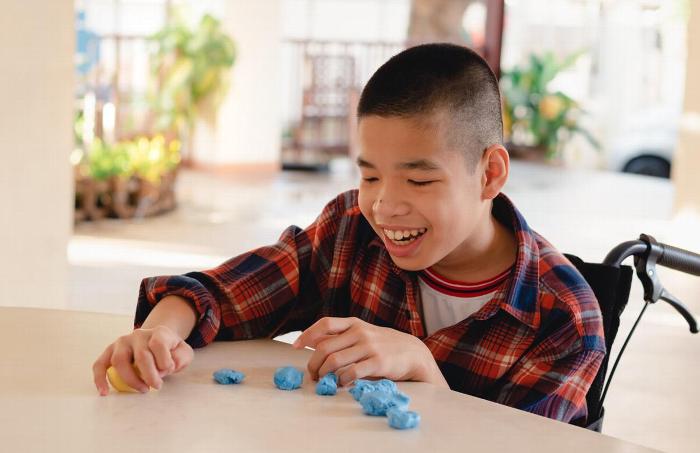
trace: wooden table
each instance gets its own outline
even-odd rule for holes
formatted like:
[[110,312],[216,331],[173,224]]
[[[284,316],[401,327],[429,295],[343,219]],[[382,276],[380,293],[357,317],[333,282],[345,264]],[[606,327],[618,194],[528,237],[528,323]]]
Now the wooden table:
[[[277,390],[272,383],[273,372],[278,366],[291,365],[304,369],[310,352],[294,350],[290,345],[269,340],[216,343],[197,351],[194,362],[183,372],[167,378],[162,389],[145,394],[113,394],[100,398],[92,384],[91,364],[105,345],[131,330],[131,317],[67,311],[16,308],[0,308],[0,437],[3,451],[55,452],[268,451],[385,451],[446,452],[450,451],[539,452],[626,452],[649,451],[643,447],[472,397],[420,383],[401,383],[400,388],[412,398],[410,407],[422,415],[420,428],[399,432],[388,427],[386,418],[365,416],[345,389],[333,397],[318,397],[307,375],[302,389],[290,392]],[[243,385],[221,386],[212,382],[212,372],[225,366],[245,372],[247,377]]]

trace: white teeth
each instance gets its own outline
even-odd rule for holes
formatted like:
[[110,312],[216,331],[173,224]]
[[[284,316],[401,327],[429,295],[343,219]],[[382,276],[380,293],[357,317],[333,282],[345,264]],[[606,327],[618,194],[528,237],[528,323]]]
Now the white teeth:
[[416,238],[412,238],[408,240],[396,241],[398,240],[392,240],[392,244],[393,243],[400,246],[404,246],[413,242],[417,239]]
[[383,229],[385,236],[393,242],[400,245],[404,245],[411,242],[424,233],[428,230],[425,228],[419,228],[421,229],[405,230],[393,230]]

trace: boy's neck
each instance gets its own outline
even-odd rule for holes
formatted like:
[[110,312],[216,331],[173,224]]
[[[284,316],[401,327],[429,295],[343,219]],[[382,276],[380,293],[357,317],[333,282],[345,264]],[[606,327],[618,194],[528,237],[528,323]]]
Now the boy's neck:
[[489,215],[489,221],[480,233],[478,238],[470,238],[468,247],[464,243],[459,258],[447,258],[433,265],[432,269],[443,277],[460,282],[477,282],[486,280],[501,273],[514,265],[517,256],[518,242],[513,231],[502,224],[491,215]]

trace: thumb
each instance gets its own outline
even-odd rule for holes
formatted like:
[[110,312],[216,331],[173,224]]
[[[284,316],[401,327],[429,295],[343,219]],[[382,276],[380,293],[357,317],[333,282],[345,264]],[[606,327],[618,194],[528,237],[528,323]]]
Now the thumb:
[[175,368],[174,372],[179,372],[191,363],[194,355],[193,349],[185,342],[181,341],[175,348],[171,350],[171,356],[175,364]]

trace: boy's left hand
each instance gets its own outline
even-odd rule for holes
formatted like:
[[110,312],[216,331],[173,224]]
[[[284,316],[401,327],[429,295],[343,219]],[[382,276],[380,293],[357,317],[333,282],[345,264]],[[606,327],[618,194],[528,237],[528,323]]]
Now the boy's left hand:
[[347,385],[357,379],[368,377],[386,378],[398,381],[409,380],[427,382],[446,387],[448,386],[427,346],[418,338],[394,329],[376,326],[356,318],[344,318],[324,317],[304,331],[294,343],[295,348],[311,347],[315,350],[308,364],[308,369],[314,381],[330,372],[335,372],[341,385]]

